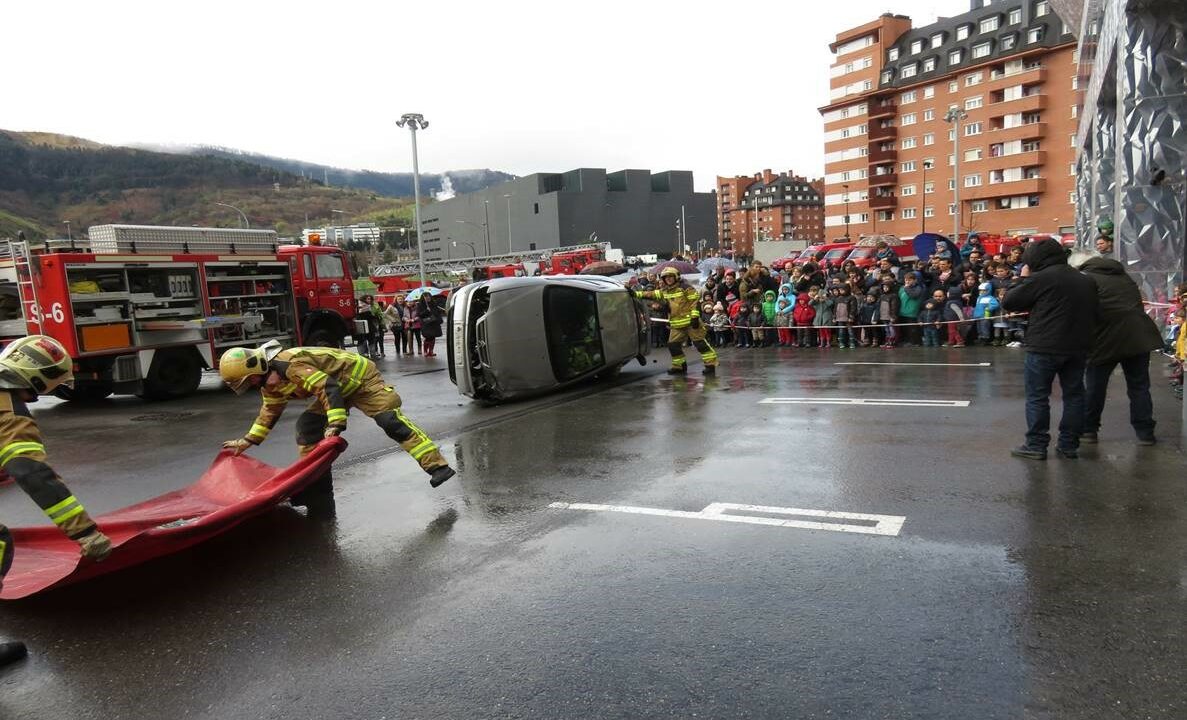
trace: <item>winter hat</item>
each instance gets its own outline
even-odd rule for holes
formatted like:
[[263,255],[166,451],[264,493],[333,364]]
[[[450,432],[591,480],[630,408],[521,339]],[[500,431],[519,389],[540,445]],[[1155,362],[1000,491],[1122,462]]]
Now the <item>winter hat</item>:
[[987,282],[983,282],[978,287],[979,291],[983,293],[992,290],[992,285]]
[[713,310],[716,311],[723,311],[724,309],[722,303],[718,302],[713,306]]

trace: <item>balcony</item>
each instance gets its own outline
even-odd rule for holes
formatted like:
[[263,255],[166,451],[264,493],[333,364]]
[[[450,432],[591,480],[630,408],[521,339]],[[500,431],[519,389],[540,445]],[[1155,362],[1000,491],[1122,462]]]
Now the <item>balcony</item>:
[[1047,152],[1040,150],[983,158],[984,165],[980,169],[991,170],[1000,170],[1015,167],[1028,167],[1045,165],[1047,160]]
[[896,185],[898,182],[897,173],[886,173],[878,175],[871,174],[868,178],[868,186],[872,188],[874,187]]
[[893,126],[887,127],[870,127],[868,130],[868,137],[869,141],[881,141],[895,139],[897,136],[897,128]]
[[866,158],[871,166],[884,163],[894,163],[897,159],[897,150],[884,150],[876,149],[872,143]]
[[1022,196],[1040,194],[1045,191],[1045,178],[1033,178],[1007,182],[993,183],[973,188],[962,188],[962,199],[969,200],[1016,196]]
[[873,210],[885,210],[897,208],[897,197],[894,195],[870,195],[868,199],[869,207]]
[[1043,67],[1038,67],[1008,74],[991,73],[990,77],[985,89],[990,92],[1003,90],[1008,87],[1019,85],[1031,85],[1044,82],[1047,78],[1047,70]]
[[1008,142],[1016,140],[1023,140],[1040,139],[1046,136],[1047,130],[1047,123],[1040,122],[1027,124],[1010,128],[1001,128],[988,131],[984,136],[985,140],[992,144]]
[[1046,108],[1047,104],[1047,96],[1043,94],[1034,94],[1016,99],[992,103],[985,106],[990,118],[1003,116],[1008,114],[1037,112]]
[[882,104],[871,104],[867,110],[868,117],[871,119],[890,117],[894,116],[897,112],[897,105],[893,102]]

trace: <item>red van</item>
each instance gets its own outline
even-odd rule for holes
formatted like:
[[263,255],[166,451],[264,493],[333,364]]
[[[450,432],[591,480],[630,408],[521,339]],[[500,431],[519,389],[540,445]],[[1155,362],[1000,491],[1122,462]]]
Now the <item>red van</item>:
[[909,239],[905,240],[891,235],[875,235],[859,240],[844,260],[852,260],[857,267],[866,268],[871,267],[874,263],[874,257],[877,251],[877,243],[886,242],[891,250],[898,256],[901,262],[914,261],[918,259],[913,246],[913,240]]

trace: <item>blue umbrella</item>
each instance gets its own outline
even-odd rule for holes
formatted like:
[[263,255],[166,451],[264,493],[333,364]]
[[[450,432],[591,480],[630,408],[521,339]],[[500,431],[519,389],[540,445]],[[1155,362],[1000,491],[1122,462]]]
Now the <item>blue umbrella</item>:
[[942,243],[948,247],[954,262],[961,257],[954,243],[945,236],[935,233],[919,233],[913,240],[913,248],[917,257],[924,263],[935,251],[937,243]]
[[425,286],[416,288],[408,292],[405,297],[407,301],[416,301],[420,299],[423,294],[427,292],[431,296],[436,296],[442,294],[443,290],[432,286]]

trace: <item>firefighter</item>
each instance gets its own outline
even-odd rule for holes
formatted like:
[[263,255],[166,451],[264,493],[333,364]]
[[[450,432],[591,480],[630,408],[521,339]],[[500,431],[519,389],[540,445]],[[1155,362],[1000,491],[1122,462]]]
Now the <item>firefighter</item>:
[[[111,541],[99,529],[82,505],[45,461],[46,455],[40,432],[27,407],[27,403],[35,402],[39,394],[48,394],[61,385],[72,386],[72,360],[66,350],[55,340],[47,336],[33,335],[11,342],[0,354],[0,467],[38,504],[57,527],[80,546],[83,557],[97,561],[105,559],[111,553]],[[11,533],[0,523],[0,586],[13,561],[14,550]],[[22,642],[0,642],[0,667],[19,660],[28,653]]]
[[689,338],[704,360],[704,375],[714,375],[718,357],[715,351],[706,341],[706,331],[700,319],[699,300],[697,291],[682,280],[677,269],[669,266],[660,272],[660,286],[653,290],[634,292],[637,297],[654,299],[667,304],[669,311],[669,329],[668,346],[672,359],[668,374],[686,374],[687,370],[683,346]]
[[[349,408],[356,408],[373,419],[388,436],[397,441],[430,476],[430,485],[436,488],[455,474],[432,440],[400,411],[402,400],[391,385],[387,385],[372,361],[363,356],[332,348],[302,347],[283,350],[278,342],[271,341],[257,348],[231,348],[222,355],[219,365],[220,377],[239,395],[254,387],[260,388],[263,403],[258,416],[244,437],[223,443],[223,447],[233,449],[236,455],[264,441],[291,399],[312,398],[312,402],[296,421],[296,440],[301,456],[308,454],[320,440],[341,434],[346,428]],[[306,505],[318,496],[329,497],[332,492],[332,476],[328,473],[310,489],[290,499],[293,505]]]

